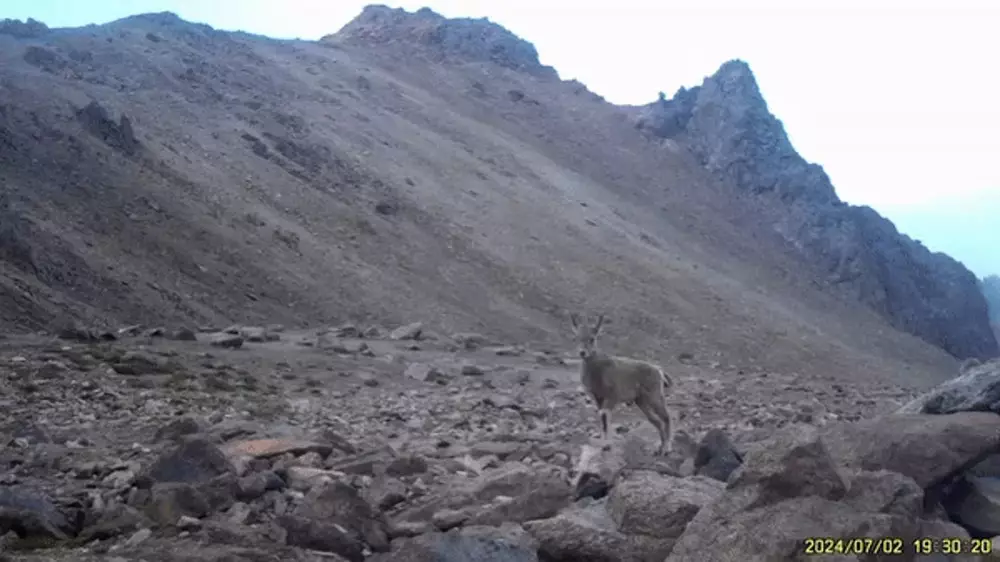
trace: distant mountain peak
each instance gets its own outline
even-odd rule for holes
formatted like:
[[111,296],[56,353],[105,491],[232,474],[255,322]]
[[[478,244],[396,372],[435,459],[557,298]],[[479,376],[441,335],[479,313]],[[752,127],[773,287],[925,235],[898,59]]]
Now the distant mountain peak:
[[765,198],[774,216],[764,217],[807,261],[819,266],[830,286],[847,292],[885,316],[894,326],[929,341],[959,357],[989,357],[998,354],[998,345],[989,326],[984,298],[978,290],[975,275],[947,254],[934,253],[897,230],[894,224],[869,207],[847,205],[839,199],[827,174],[819,165],[807,162],[793,147],[781,121],[771,113],[748,63],[735,59],[726,62],[699,86],[679,89],[672,99],[661,98],[643,108],[635,125],[655,137],[683,140],[706,169],[728,184]]
[[507,68],[540,76],[553,77],[557,76],[553,69],[540,63],[537,51],[534,45],[486,18],[447,18],[428,8],[422,8],[413,13],[401,8],[392,8],[382,5],[367,5],[359,15],[334,34],[324,37],[321,41],[332,43],[341,42],[351,44],[402,48],[412,52],[413,47],[419,47],[424,54],[437,59],[465,62],[489,62]]

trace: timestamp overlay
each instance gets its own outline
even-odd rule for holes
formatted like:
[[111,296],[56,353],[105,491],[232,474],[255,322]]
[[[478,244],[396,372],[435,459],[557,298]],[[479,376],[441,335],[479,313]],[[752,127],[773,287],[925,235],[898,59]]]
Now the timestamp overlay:
[[993,544],[991,539],[955,537],[929,537],[910,539],[899,537],[872,537],[846,538],[817,536],[804,538],[801,542],[802,553],[806,555],[883,555],[887,556],[900,555],[988,555],[992,553]]

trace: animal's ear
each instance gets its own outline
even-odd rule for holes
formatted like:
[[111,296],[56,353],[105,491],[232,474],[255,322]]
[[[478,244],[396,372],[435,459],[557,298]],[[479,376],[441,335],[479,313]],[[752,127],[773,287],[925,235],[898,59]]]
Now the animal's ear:
[[599,332],[604,322],[605,318],[604,314],[600,314],[595,325],[594,330],[595,333]]
[[571,313],[570,316],[571,324],[574,330],[578,329],[579,325],[579,323],[578,318],[576,313]]

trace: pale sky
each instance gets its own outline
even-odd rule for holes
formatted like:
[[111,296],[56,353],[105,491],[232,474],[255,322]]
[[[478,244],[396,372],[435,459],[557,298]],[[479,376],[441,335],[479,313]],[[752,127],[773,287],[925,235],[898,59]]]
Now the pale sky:
[[[613,103],[636,104],[652,102],[660,90],[672,95],[680,86],[695,86],[727,60],[736,57],[749,62],[772,112],[783,121],[794,145],[806,159],[824,166],[841,198],[851,203],[870,205],[894,221],[900,229],[934,249],[951,254],[980,275],[1000,272],[1000,143],[1000,79],[995,71],[1000,50],[1000,0],[686,0],[616,0],[610,3],[560,0],[385,0],[385,4],[413,11],[425,5],[448,17],[488,17],[535,44],[543,63],[556,67],[563,79],[576,78]],[[239,29],[272,37],[314,39],[337,30],[371,2],[344,0],[2,0],[0,17],[35,18],[57,27],[102,23],[136,13],[172,11],[184,18],[229,30]]]

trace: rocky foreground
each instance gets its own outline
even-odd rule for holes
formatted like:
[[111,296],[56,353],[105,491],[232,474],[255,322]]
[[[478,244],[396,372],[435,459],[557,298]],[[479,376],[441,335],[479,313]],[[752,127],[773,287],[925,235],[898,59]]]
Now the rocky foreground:
[[[674,454],[654,457],[655,431],[628,407],[616,412],[614,446],[596,447],[597,414],[576,383],[576,366],[559,352],[489,341],[476,333],[439,337],[414,324],[391,330],[353,326],[309,332],[244,326],[221,330],[148,330],[135,327],[104,334],[69,328],[56,337],[13,337],[0,341],[0,542],[8,560],[251,560],[322,560],[427,562],[807,560],[976,560],[1000,531],[1000,361],[979,365],[927,395],[877,386],[849,386],[801,375],[749,371],[685,354],[666,366],[680,383],[669,401],[680,429]],[[820,537],[873,540],[807,542]],[[827,550],[807,554],[808,544]],[[958,545],[962,554],[944,554]]]

